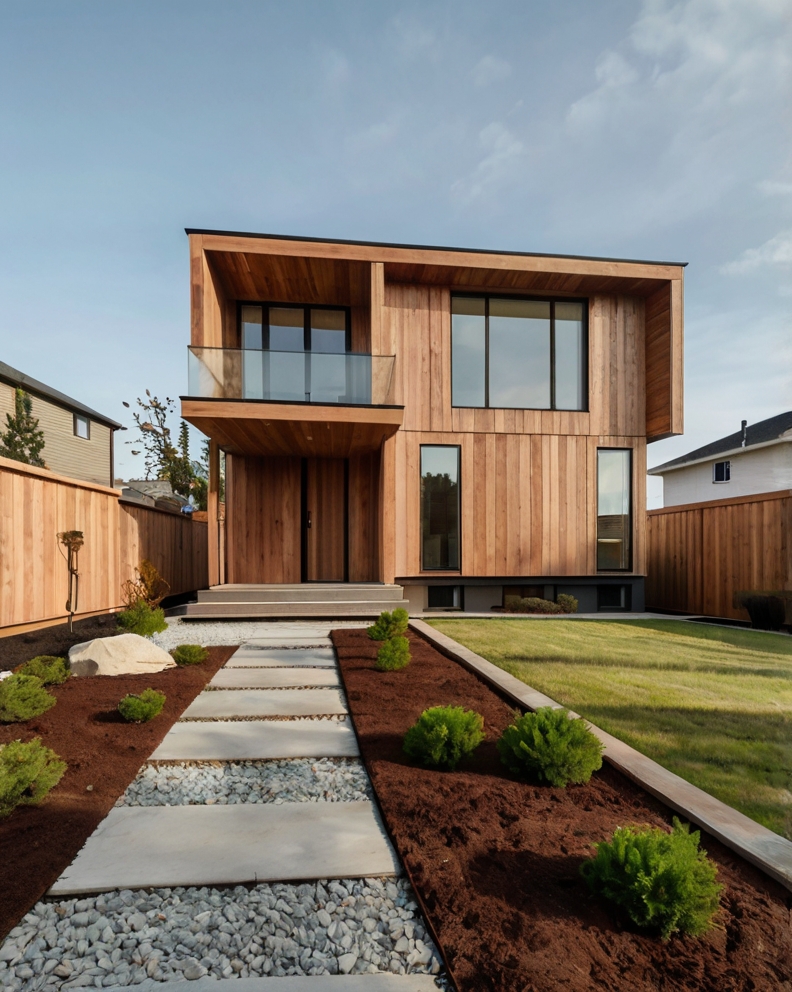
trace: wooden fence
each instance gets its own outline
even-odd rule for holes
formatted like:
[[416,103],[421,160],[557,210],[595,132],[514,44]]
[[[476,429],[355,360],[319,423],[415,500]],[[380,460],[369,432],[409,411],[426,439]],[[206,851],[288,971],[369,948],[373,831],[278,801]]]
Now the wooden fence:
[[734,593],[742,591],[792,590],[792,489],[764,494],[670,507],[649,511],[647,515],[647,560],[646,607],[724,618],[748,619],[747,611],[733,604]]
[[79,554],[79,616],[111,611],[121,605],[121,586],[142,558],[150,559],[171,586],[171,594],[183,593],[207,586],[207,523],[192,520],[187,516],[120,501],[118,490],[60,476],[0,457],[0,633],[13,633],[21,625],[43,625],[65,618],[68,581],[65,553],[57,538],[59,531],[82,530],[85,542]]

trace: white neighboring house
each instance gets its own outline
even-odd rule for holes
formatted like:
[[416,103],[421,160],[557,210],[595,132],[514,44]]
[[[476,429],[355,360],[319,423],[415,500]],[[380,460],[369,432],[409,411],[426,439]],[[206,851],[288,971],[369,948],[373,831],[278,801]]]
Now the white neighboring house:
[[744,420],[739,431],[649,470],[647,474],[663,477],[665,507],[792,489],[792,410],[749,426]]

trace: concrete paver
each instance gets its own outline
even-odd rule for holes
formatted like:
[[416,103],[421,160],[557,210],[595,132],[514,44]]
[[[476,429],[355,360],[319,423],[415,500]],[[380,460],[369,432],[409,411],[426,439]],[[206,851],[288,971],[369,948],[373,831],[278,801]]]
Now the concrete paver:
[[399,875],[399,862],[369,801],[347,802],[219,805],[215,806],[114,807],[88,840],[72,864],[53,885],[49,894],[60,896],[129,888],[215,885],[328,878],[352,878]]
[[337,689],[231,689],[222,691],[201,692],[184,712],[181,719],[205,719],[239,717],[313,716],[344,714],[348,711]]
[[246,668],[220,669],[209,682],[209,686],[220,689],[247,688],[270,688],[336,686],[340,684],[339,676],[336,670],[328,668],[308,668],[303,666],[296,668]]
[[364,975],[304,976],[216,979],[207,977],[193,981],[187,985],[184,981],[172,982],[158,982],[150,979],[133,986],[114,986],[111,992],[185,992],[186,987],[192,992],[438,992],[432,976],[421,974],[401,976],[384,973]]
[[151,761],[219,761],[284,759],[288,758],[355,757],[359,755],[356,737],[349,721],[327,720],[265,720],[261,721],[191,721],[175,723],[151,757]]
[[284,649],[255,647],[251,648],[244,646],[236,651],[226,663],[225,668],[246,667],[287,667],[300,666],[323,667],[335,667],[335,655],[332,648],[315,648],[311,649],[289,648]]

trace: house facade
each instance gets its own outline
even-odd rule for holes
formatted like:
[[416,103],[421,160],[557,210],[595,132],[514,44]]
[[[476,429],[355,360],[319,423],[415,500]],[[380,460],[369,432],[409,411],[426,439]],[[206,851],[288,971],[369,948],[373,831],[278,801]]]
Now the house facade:
[[[647,443],[682,432],[683,265],[675,264],[349,242],[190,230],[191,332],[188,394],[181,399],[182,416],[210,438],[210,584],[380,583],[401,585],[413,611],[436,607],[483,611],[502,605],[505,595],[577,595],[582,610],[642,608],[646,549],[645,484]],[[225,452],[225,503],[219,503],[219,453]]]

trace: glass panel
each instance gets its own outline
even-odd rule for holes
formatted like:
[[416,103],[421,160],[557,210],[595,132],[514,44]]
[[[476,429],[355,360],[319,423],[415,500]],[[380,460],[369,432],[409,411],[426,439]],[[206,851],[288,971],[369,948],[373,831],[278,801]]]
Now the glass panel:
[[485,302],[484,298],[452,297],[452,405],[458,407],[485,407]]
[[422,538],[422,566],[424,570],[459,569],[459,446],[421,446],[421,516]]
[[584,364],[583,303],[556,303],[555,308],[555,408],[565,410],[582,410],[586,408],[586,402],[584,378]]
[[264,361],[264,383],[266,391],[264,398],[273,400],[305,402],[310,399],[306,381],[308,377],[306,365],[306,356],[304,352],[297,353],[268,351],[261,354]]
[[243,306],[241,309],[241,340],[243,349],[261,349],[263,345],[262,330],[262,307],[256,306]]
[[312,309],[310,313],[311,327],[311,348],[312,352],[331,353],[343,353],[347,351],[346,344],[347,340],[346,329],[346,312],[339,310],[322,310]]
[[304,312],[302,308],[284,308],[270,307],[269,312],[269,341],[268,346],[271,351],[300,351],[304,351]]
[[631,538],[631,449],[599,449],[598,454],[597,550],[597,569],[602,570],[626,570],[630,568]]
[[242,350],[242,394],[244,399],[264,399],[264,392],[265,352],[258,350]]
[[550,302],[498,299],[491,299],[489,309],[489,406],[494,407],[531,409],[549,409],[550,403]]
[[316,403],[346,403],[347,382],[346,356],[341,354],[310,353],[310,378],[309,383],[310,401]]

